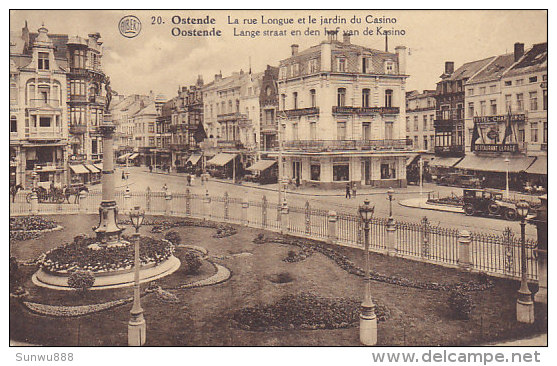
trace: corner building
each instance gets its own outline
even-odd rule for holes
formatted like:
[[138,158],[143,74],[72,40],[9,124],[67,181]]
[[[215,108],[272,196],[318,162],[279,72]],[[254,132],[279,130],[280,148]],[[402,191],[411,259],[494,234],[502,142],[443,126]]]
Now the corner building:
[[412,153],[412,141],[405,139],[405,87],[406,47],[396,47],[396,54],[352,44],[349,35],[345,34],[342,41],[338,41],[336,32],[328,32],[328,40],[299,53],[298,45],[292,45],[291,57],[280,61],[278,82],[279,108],[277,115],[280,144],[268,156],[279,157],[278,149],[282,149],[283,163],[280,167],[282,175],[300,184],[325,188],[344,187],[348,182],[357,186],[406,187],[406,160]]

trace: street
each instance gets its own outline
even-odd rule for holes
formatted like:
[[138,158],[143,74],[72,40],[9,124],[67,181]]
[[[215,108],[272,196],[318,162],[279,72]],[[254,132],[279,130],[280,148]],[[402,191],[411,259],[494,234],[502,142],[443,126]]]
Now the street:
[[[518,221],[508,221],[496,218],[469,216],[463,214],[404,207],[398,204],[398,200],[420,196],[419,187],[415,186],[409,186],[403,189],[395,189],[393,205],[393,215],[396,220],[417,222],[426,215],[432,224],[441,226],[499,235],[503,233],[505,228],[510,227],[518,236],[520,228]],[[287,194],[287,202],[302,208],[308,200],[312,207],[322,209],[356,213],[359,206],[366,197],[375,205],[375,216],[386,217],[389,213],[389,202],[387,198],[386,189],[378,188],[368,188],[357,191],[357,197],[350,199],[345,198],[345,189],[329,190],[323,190],[308,188],[300,188],[293,191],[289,190]],[[223,196],[226,191],[231,198],[248,198],[252,201],[261,200],[264,195],[269,202],[278,202],[278,196],[276,191],[277,185],[233,184],[229,181],[224,181],[211,179],[203,185],[197,176],[189,190],[193,193],[203,194],[207,191],[211,196]],[[162,186],[166,184],[170,192],[184,192],[187,187],[185,174],[149,173],[146,167],[129,167],[129,178],[128,185],[131,191],[145,191],[149,186],[152,191],[162,191]],[[427,182],[423,188],[423,195],[427,197],[427,192],[433,192],[441,197],[448,196],[453,192],[458,195],[462,195],[462,188],[441,186]],[[125,190],[126,181],[121,179],[123,168],[117,167],[115,173],[117,190]],[[535,226],[526,225],[526,236],[535,239],[537,235]],[[93,186],[94,191],[101,186]],[[530,200],[536,199],[531,196]]]

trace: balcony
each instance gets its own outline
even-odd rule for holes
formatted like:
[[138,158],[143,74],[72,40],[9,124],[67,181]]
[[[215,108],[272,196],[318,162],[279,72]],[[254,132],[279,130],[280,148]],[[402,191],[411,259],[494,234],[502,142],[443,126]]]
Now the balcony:
[[81,134],[85,134],[87,131],[87,126],[85,125],[70,125],[69,128],[69,133],[72,134],[76,135]]
[[105,105],[107,101],[106,97],[105,96],[97,95],[93,95],[89,96],[89,102],[92,103],[103,105]]
[[489,152],[498,153],[507,152],[514,153],[525,152],[527,148],[527,142],[520,142],[522,143],[502,144],[476,144],[474,152]]
[[55,109],[59,109],[60,107],[60,101],[56,99],[31,99],[29,104],[31,108],[40,108]]
[[319,114],[319,110],[320,111],[318,107],[312,107],[310,108],[292,109],[288,110],[284,110],[279,112],[279,115],[283,113],[285,114],[287,118],[294,117],[304,116],[309,115],[314,115]]
[[260,127],[261,133],[266,134],[276,134],[278,130],[278,126],[275,124],[262,124]]
[[380,115],[389,114],[399,114],[399,107],[363,107],[341,106],[332,106],[332,114],[350,114],[365,115],[369,115],[382,114]]
[[464,147],[464,145],[448,145],[446,146],[435,146],[435,154],[439,156],[453,156],[457,157],[459,156],[463,156],[465,152]]
[[87,102],[87,98],[86,95],[71,94],[69,98],[69,102],[72,103],[72,102],[85,103]]
[[94,153],[96,154],[91,154],[91,160],[95,161],[99,161],[102,160],[103,156],[103,154],[101,153]]
[[31,128],[27,136],[31,140],[59,140],[67,138],[63,134],[61,127],[39,127],[37,128]]
[[32,170],[38,172],[49,172],[59,170],[63,170],[64,168],[64,161],[60,160],[59,160],[52,162],[39,162],[35,160],[27,160],[26,163],[26,170]]
[[217,122],[237,121],[238,120],[243,119],[247,119],[247,115],[237,112],[233,113],[221,114],[217,115]]
[[172,143],[169,146],[170,150],[175,151],[189,151],[190,147],[190,144]]
[[245,148],[241,141],[237,140],[218,140],[217,143],[217,147],[221,148],[236,149],[243,149]]
[[301,140],[287,141],[283,142],[283,149],[288,150],[313,151],[358,150],[366,151],[367,150],[412,150],[413,143],[411,139],[389,139],[387,140]]

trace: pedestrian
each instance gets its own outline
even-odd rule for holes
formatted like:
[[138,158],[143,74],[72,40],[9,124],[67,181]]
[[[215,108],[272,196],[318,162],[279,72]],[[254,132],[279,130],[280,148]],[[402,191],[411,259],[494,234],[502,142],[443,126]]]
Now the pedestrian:
[[297,189],[300,185],[300,177],[298,174],[296,177],[296,187]]
[[192,178],[191,179],[191,174],[188,173],[186,177],[187,181],[187,185],[190,186],[191,186],[191,182]]
[[191,185],[193,186],[194,185],[195,175],[196,174],[191,174]]
[[166,184],[165,182],[162,188],[163,192],[167,192],[167,188],[168,189]]
[[124,171],[122,171],[121,178],[123,180],[125,180],[125,175]]
[[352,185],[352,195],[355,199],[356,196],[357,190],[356,184],[354,182]]
[[347,183],[346,186],[346,193],[345,198],[346,198],[350,199],[351,197],[351,187],[349,183]]
[[153,169],[152,165],[149,165],[149,170],[151,174],[153,170]]

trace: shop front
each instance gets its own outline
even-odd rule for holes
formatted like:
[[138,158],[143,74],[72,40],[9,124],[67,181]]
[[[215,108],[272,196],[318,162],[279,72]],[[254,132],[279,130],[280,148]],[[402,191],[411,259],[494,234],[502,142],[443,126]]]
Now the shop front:
[[278,166],[276,160],[269,160],[263,159],[256,162],[246,169],[251,173],[245,176],[246,180],[255,182],[261,184],[272,184],[277,183],[278,179]]

